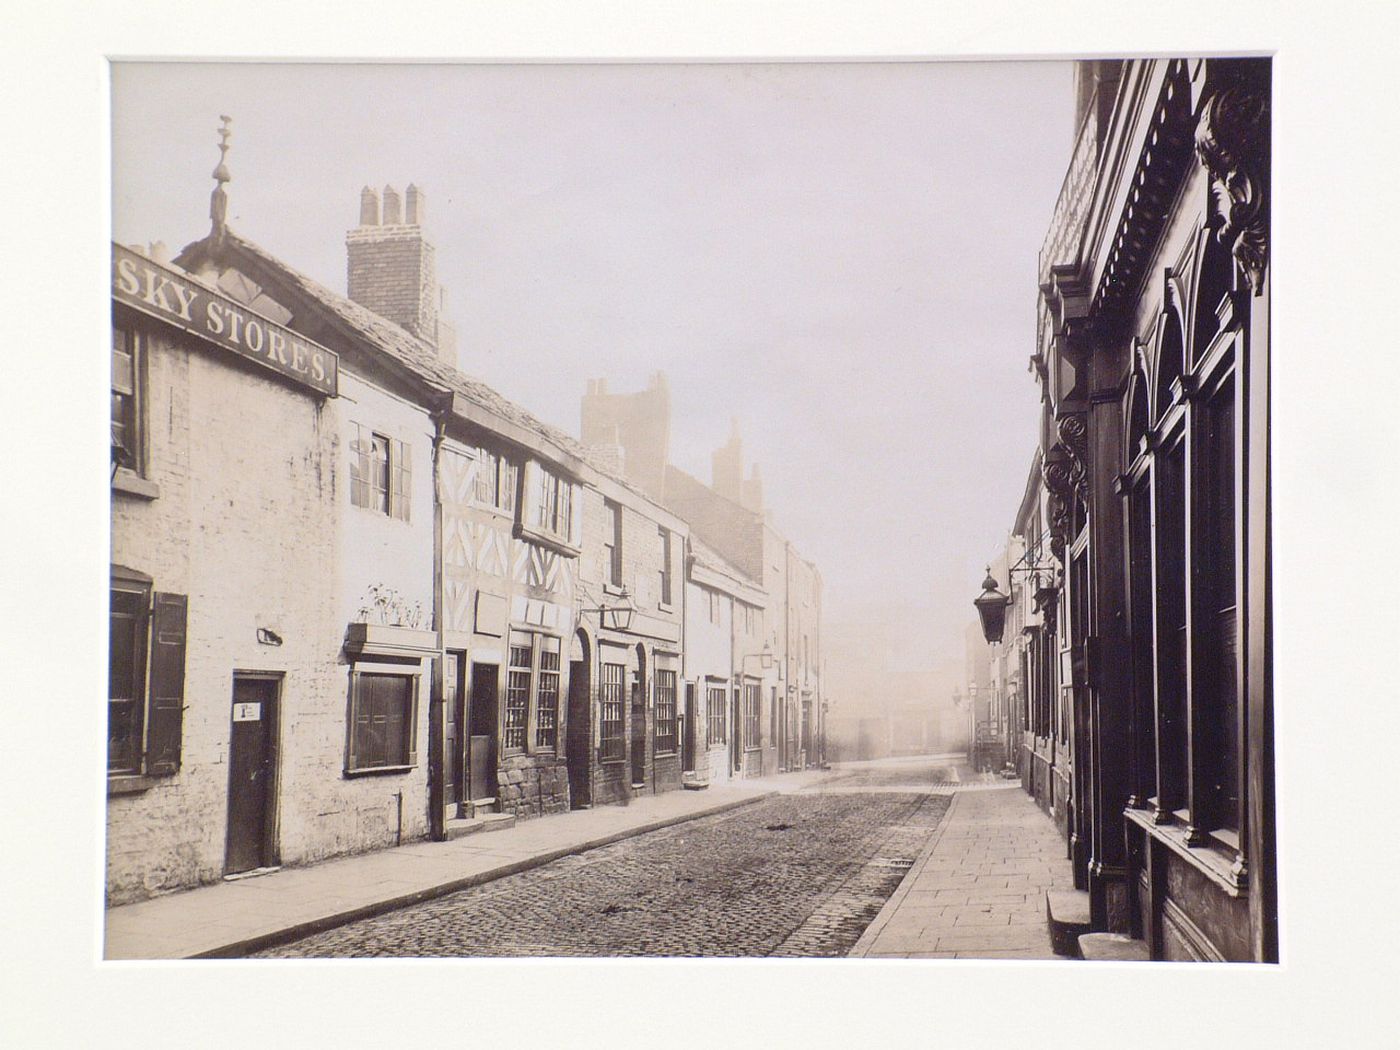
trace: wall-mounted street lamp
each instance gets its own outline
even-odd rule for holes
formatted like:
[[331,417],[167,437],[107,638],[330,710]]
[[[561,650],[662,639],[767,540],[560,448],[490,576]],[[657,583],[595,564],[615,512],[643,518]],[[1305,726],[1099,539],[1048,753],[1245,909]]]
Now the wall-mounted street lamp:
[[625,585],[616,596],[618,604],[610,605],[605,601],[593,608],[581,608],[580,612],[584,614],[592,613],[599,616],[600,628],[624,632],[630,631],[635,613],[636,607]]
[[1009,596],[1001,593],[997,588],[997,582],[987,566],[987,575],[982,584],[982,593],[973,601],[979,616],[984,637],[989,644],[1001,643],[1004,631],[1006,611],[1012,600]]
[[[1007,610],[1013,598],[998,591],[998,582],[988,566],[986,577],[982,584],[982,593],[974,600],[985,639],[990,644],[996,644],[1002,641]],[[1048,590],[1038,585],[1042,574],[1054,575],[1054,564],[1028,564],[1027,560],[1035,552],[1048,534],[1049,530],[1028,547],[1024,554],[1008,568],[1008,581],[1012,579],[1017,571],[1037,578],[1036,597],[1039,603]]]

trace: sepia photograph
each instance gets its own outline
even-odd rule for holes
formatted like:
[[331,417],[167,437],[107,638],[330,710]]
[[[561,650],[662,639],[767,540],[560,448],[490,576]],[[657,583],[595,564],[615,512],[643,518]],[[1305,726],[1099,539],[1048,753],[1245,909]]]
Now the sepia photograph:
[[909,0],[585,0],[91,5],[58,0],[10,18],[0,119],[7,361],[3,627],[7,657],[0,865],[0,1045],[24,1047],[246,1047],[967,1048],[1391,1047],[1396,841],[1386,830],[1388,745],[1400,728],[1383,654],[1393,648],[1400,388],[1388,348],[1395,74],[1400,7],[1203,1],[933,4]]
[[1065,61],[499,64],[113,63],[111,582],[104,955],[109,959],[544,956],[741,956],[1278,962],[1270,632],[1269,433],[1271,59],[1226,55]]

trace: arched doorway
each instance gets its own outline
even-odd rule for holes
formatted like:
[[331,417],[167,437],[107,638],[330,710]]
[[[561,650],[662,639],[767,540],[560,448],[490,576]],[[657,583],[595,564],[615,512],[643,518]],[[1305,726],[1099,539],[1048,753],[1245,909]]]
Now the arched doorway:
[[567,764],[570,793],[570,805],[572,809],[589,808],[592,803],[591,780],[591,744],[593,732],[591,674],[591,651],[586,633],[581,629],[576,632],[571,645],[565,758]]

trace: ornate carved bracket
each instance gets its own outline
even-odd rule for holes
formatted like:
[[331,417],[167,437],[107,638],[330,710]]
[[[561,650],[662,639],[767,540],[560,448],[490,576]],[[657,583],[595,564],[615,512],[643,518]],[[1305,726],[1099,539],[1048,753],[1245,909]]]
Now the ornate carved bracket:
[[1059,415],[1056,422],[1060,446],[1065,449],[1070,461],[1070,479],[1074,496],[1088,504],[1088,439],[1086,414],[1081,412],[1070,412]]
[[1046,454],[1042,467],[1042,476],[1048,496],[1047,506],[1051,553],[1061,564],[1065,564],[1065,550],[1070,537],[1072,501],[1075,497],[1072,460],[1062,444],[1057,443]]
[[1195,138],[1197,157],[1210,175],[1210,222],[1220,242],[1229,246],[1255,295],[1260,293],[1268,261],[1269,223],[1270,127],[1271,115],[1267,84],[1250,83],[1242,78],[1229,81],[1207,99],[1202,107]]

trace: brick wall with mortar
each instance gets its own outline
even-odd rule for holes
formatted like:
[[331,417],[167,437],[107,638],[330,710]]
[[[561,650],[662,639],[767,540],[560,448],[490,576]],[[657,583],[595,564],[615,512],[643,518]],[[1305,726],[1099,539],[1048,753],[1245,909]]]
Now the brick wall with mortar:
[[438,311],[440,294],[435,274],[435,248],[424,237],[421,227],[414,225],[359,227],[347,233],[347,297],[432,344],[438,342]]
[[[334,578],[335,434],[322,400],[200,341],[154,325],[146,359],[148,478],[159,486],[159,496],[149,500],[113,491],[111,560],[151,575],[156,590],[187,594],[189,601],[181,767],[174,776],[153,778],[147,791],[110,796],[107,815],[107,892],[112,904],[135,900],[221,878],[225,859],[232,681],[234,669],[280,672],[283,754],[303,746],[297,712],[327,703],[335,656],[324,644]],[[257,643],[258,627],[273,630],[285,640],[278,648]],[[343,703],[336,740],[343,748]]]

